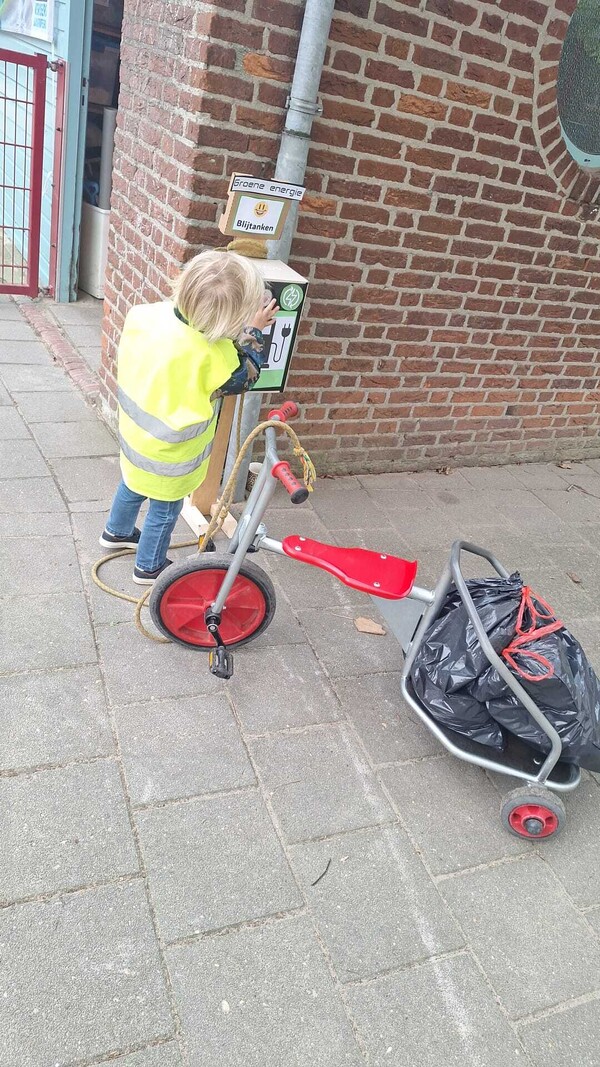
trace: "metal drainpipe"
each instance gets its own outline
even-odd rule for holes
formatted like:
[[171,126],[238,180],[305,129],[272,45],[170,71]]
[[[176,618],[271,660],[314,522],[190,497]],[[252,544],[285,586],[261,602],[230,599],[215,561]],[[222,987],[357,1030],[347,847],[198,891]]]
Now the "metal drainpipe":
[[[317,102],[319,87],[335,4],[335,0],[307,0],[291,89],[287,104],[287,115],[278,155],[274,179],[302,185],[304,181],[310,144],[310,137],[314,118],[321,110]],[[281,237],[278,242],[270,242],[269,258],[287,262],[297,222],[298,204],[293,204]],[[242,442],[258,423],[263,396],[257,393],[248,393],[245,397],[242,424]],[[235,500],[243,500],[251,455],[247,454],[236,487]],[[231,435],[224,475],[229,476],[235,461],[235,435]]]

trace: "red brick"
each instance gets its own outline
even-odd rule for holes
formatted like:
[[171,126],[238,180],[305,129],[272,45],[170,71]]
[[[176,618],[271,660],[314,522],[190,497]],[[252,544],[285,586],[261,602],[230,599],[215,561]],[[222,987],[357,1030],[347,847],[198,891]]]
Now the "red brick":
[[491,93],[473,86],[455,82],[448,82],[445,95],[450,99],[484,109],[488,108],[492,97]]
[[357,48],[363,51],[377,51],[383,34],[368,29],[363,25],[339,18],[334,18],[331,25],[330,40]]
[[448,74],[458,74],[461,68],[462,62],[462,58],[457,55],[449,55],[443,51],[439,51],[429,47],[421,46],[416,46],[414,50],[413,59],[413,64],[418,67],[431,68],[431,69],[443,71]]

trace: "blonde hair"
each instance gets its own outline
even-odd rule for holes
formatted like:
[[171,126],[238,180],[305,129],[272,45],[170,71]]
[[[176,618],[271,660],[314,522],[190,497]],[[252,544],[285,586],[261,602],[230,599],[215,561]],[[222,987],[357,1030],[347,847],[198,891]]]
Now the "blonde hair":
[[173,287],[173,295],[176,305],[191,327],[203,333],[207,340],[214,341],[226,338],[236,339],[245,326],[249,325],[263,304],[265,288],[261,274],[251,261],[233,252],[205,251],[192,259],[184,268]]

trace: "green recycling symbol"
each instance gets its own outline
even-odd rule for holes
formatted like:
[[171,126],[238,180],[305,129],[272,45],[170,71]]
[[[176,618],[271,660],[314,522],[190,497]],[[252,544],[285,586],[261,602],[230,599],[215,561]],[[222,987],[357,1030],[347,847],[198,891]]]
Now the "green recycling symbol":
[[301,305],[304,298],[304,294],[301,286],[294,284],[290,284],[285,286],[281,293],[279,302],[282,309],[288,311],[296,311]]

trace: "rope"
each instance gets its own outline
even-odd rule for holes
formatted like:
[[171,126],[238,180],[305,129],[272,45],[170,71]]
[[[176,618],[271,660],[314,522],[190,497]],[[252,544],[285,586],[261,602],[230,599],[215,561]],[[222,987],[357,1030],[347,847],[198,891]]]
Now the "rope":
[[[206,531],[197,539],[176,543],[169,547],[176,549],[190,547],[196,544],[198,553],[203,553],[212,537],[222,528],[232,505],[238,475],[245,457],[254,440],[270,427],[286,433],[292,442],[294,455],[298,456],[302,464],[304,484],[309,492],[313,491],[316,475],[315,467],[292,427],[278,420],[270,420],[260,423],[248,436],[240,448],[243,403],[240,403],[237,424],[237,458],[222,494],[215,506],[213,514]],[[135,604],[135,624],[141,634],[156,643],[171,643],[168,638],[154,634],[146,628],[141,617],[142,609],[146,605],[153,588],[149,586],[139,598],[122,592],[106,584],[99,576],[100,569],[110,561],[126,555],[133,555],[136,550],[127,548],[106,555],[94,564],[91,571],[92,580],[102,591],[119,599]]]

